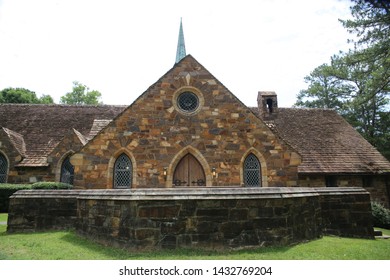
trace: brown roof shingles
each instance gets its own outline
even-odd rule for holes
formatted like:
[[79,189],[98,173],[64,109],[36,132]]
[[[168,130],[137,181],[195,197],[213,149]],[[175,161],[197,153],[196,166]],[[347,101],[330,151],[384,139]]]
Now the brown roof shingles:
[[[299,153],[302,157],[302,163],[299,167],[299,173],[352,174],[377,174],[390,173],[390,163],[350,125],[339,115],[334,110],[318,109],[284,108],[278,108],[278,116],[274,120],[266,122],[270,128]],[[85,106],[51,105],[0,104],[0,125],[8,135],[11,141],[19,152],[23,152],[24,159],[18,166],[47,166],[47,156],[72,129],[83,143],[92,138],[106,125],[126,108],[126,106]],[[257,108],[251,108],[254,112],[258,114]]]
[[26,147],[23,136],[20,134],[7,128],[3,127],[3,131],[5,132],[9,139],[12,144],[21,156],[25,156],[26,148]]
[[88,136],[95,119],[112,119],[125,109],[127,106],[118,106],[102,105],[98,106],[48,105],[13,104],[0,104],[0,127],[10,129],[23,137],[25,144],[25,157],[19,166],[47,166],[47,156],[58,144],[62,139],[66,135],[73,129],[77,130],[82,136]]
[[355,174],[377,174],[390,173],[390,163],[350,125],[334,110],[320,109],[284,108],[279,108],[277,118],[273,121],[274,129],[279,135],[283,139],[300,153],[302,157],[302,163],[298,169],[300,173]]

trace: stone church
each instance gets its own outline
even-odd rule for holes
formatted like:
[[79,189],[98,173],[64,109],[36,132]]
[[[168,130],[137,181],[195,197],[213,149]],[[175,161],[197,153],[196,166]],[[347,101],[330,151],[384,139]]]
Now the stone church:
[[279,108],[276,93],[259,91],[257,97],[258,107],[252,108],[245,105],[200,63],[190,55],[186,55],[182,26],[180,27],[177,57],[174,66],[152,85],[129,106],[86,106],[7,104],[0,104],[0,183],[31,183],[39,181],[59,181],[73,184],[75,188],[98,189],[129,188],[226,187],[230,186],[251,187],[363,187],[370,192],[371,198],[389,206],[390,182],[390,163],[340,116],[333,110],[321,109]]

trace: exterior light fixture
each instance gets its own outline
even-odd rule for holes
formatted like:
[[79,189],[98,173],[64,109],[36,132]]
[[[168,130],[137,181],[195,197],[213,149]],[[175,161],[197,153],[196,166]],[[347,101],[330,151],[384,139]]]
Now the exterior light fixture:
[[212,174],[213,178],[216,178],[217,173],[216,172],[216,168],[212,168]]
[[165,181],[167,178],[167,167],[164,167],[163,170],[163,174]]

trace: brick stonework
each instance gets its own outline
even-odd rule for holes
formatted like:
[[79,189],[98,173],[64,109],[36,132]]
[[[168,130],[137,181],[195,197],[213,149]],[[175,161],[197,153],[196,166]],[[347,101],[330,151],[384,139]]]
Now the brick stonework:
[[[386,207],[389,207],[390,187],[389,183],[390,181],[390,177],[387,175],[378,175],[374,176],[370,175],[334,175],[336,185],[339,187],[361,187],[367,190],[370,194],[371,200],[376,201],[382,204]],[[322,175],[299,175],[299,187],[310,187],[317,188],[326,187],[326,176]]]
[[53,151],[49,154],[48,158],[48,162],[50,165],[50,173],[55,179],[55,181],[60,181],[62,163],[67,157],[73,155],[75,151],[81,149],[83,145],[77,135],[72,131],[67,135],[66,135]]
[[[132,160],[133,170],[133,187],[171,187],[174,169],[184,154],[190,153],[200,162],[205,172],[207,186],[230,186],[243,184],[242,166],[246,155],[252,151],[260,160],[263,186],[275,187],[286,186],[297,186],[297,168],[301,161],[300,156],[277,136],[224,86],[191,56],[188,56],[153,85],[78,153],[70,159],[75,168],[75,186],[83,188],[113,188],[113,167],[115,160],[121,153],[125,153]],[[181,113],[176,103],[177,94],[186,90],[197,93],[202,108],[194,114]],[[215,168],[217,176],[212,176],[212,168]],[[167,176],[163,176],[165,167],[167,171]]]
[[7,232],[11,233],[16,232],[33,232],[46,230],[61,229],[75,229],[77,222],[77,197],[81,191],[69,190],[57,190],[53,191],[41,190],[26,190],[24,191],[19,191],[11,195],[8,218],[8,225]]

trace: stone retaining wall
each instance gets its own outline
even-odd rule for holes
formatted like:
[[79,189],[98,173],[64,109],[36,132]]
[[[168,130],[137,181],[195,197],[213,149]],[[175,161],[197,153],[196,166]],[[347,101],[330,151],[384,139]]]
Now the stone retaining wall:
[[68,228],[76,228],[78,233],[106,245],[141,249],[152,248],[202,247],[219,248],[253,246],[287,245],[318,238],[325,234],[330,234],[368,238],[373,238],[373,234],[369,194],[362,188],[324,188],[320,189],[302,188],[217,188],[177,189],[168,189],[90,190],[76,191],[20,191],[11,197],[8,232],[13,232]]
[[180,189],[137,191],[115,191],[115,197],[111,191],[104,191],[81,193],[78,199],[80,223],[79,232],[104,243],[139,248],[157,247],[164,248],[189,247],[225,247],[279,245],[289,244],[321,237],[321,231],[319,227],[321,218],[320,206],[317,194],[292,192],[287,198],[279,189],[270,188],[259,191],[259,189],[227,189]]
[[31,232],[58,229],[75,229],[77,222],[77,198],[80,192],[75,190],[23,190],[15,193],[10,197],[9,213],[8,218],[8,225],[7,232]]
[[320,199],[322,218],[323,233],[327,235],[333,235],[347,237],[364,237],[373,238],[373,232],[371,208],[370,197],[368,192],[357,195],[356,191],[360,189],[350,188],[331,188],[334,190],[327,190],[330,188],[318,188],[317,190],[320,195]]

